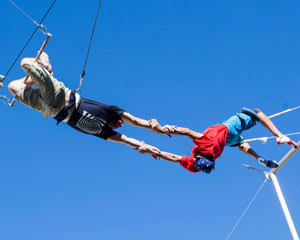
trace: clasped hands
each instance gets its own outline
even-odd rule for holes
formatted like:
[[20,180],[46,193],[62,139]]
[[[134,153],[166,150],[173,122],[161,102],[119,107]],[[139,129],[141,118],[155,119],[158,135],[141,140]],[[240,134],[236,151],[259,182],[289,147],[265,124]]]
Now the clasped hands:
[[[175,133],[177,128],[177,126],[169,125],[161,126],[156,119],[152,119],[147,122],[149,123],[151,127],[153,132],[158,133],[165,134],[170,137],[171,137],[171,133]],[[138,147],[137,147],[133,150],[137,150],[142,154],[149,154],[155,159],[159,159],[161,155],[161,153],[159,149],[153,146],[146,144],[143,142],[142,141],[142,145]]]
[[146,144],[142,141],[141,144],[141,146],[134,148],[134,150],[138,150],[141,154],[147,154],[147,153],[151,155],[154,159],[159,159],[160,157],[160,150],[157,148],[153,146]]
[[176,132],[177,126],[171,125],[166,125],[162,126],[158,123],[157,119],[152,119],[147,122],[149,123],[151,127],[153,132],[162,134],[166,134],[167,136],[172,137],[171,134]]

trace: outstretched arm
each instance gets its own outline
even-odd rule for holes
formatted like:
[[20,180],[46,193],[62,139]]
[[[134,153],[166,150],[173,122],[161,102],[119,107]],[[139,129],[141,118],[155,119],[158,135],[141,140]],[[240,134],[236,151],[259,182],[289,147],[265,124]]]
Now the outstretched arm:
[[253,150],[253,149],[248,143],[244,142],[245,143],[242,143],[238,146],[240,151],[248,155],[257,160],[261,157]]
[[[154,155],[157,159],[161,158],[168,161],[175,162],[179,162],[182,157],[183,156],[181,156],[174,154],[166,152],[160,152]],[[138,148],[134,149],[136,150],[140,150],[138,151],[143,154],[148,153],[150,152],[148,151],[147,150],[147,146],[146,144],[142,142],[142,145]],[[153,154],[152,156],[154,157]]]
[[148,153],[152,155],[153,157],[159,155],[160,153],[159,149],[156,148],[152,146],[139,141],[133,138],[130,138],[124,135],[125,134],[116,133],[116,134],[108,138],[107,140],[124,144],[132,147],[136,150],[143,146],[145,154],[146,153]]
[[157,156],[165,160],[178,163],[182,157],[182,156],[177,155],[172,153],[164,152],[160,152],[159,156]]
[[[148,129],[152,129],[152,125],[150,122],[150,121],[139,118],[134,116],[127,112],[124,112],[121,116],[122,120],[127,123],[134,126],[143,128]],[[169,131],[168,127],[164,126],[165,127],[162,127],[158,130],[156,132],[161,134],[165,134],[171,137],[169,133]]]
[[136,117],[127,112],[124,112],[121,116],[122,120],[127,123],[131,125],[147,129],[151,129],[151,127],[150,123],[146,120]]
[[163,127],[160,125],[156,119],[152,119],[151,122],[151,126],[152,124],[153,131],[161,131],[162,128],[165,128],[171,134],[178,135],[182,135],[187,136],[193,140],[199,138],[203,136],[203,134],[198,132],[196,132],[188,128],[179,127],[175,126],[166,125]]

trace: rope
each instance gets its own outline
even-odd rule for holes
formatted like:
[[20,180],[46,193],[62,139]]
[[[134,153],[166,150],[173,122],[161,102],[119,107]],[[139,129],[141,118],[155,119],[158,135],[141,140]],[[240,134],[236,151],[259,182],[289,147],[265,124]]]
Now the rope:
[[[24,46],[19,53],[4,76],[3,75],[1,79],[0,77],[0,82],[2,82],[6,79],[7,79],[6,77],[10,72],[27,46],[32,39],[38,29],[40,29],[40,27],[43,27],[45,30],[45,27],[41,25],[54,5],[56,1],[57,0],[54,0],[42,18],[39,23],[37,23],[15,4],[10,0],[7,0],[10,2],[16,7],[27,17],[34,22],[37,26],[27,41]],[[42,32],[45,34],[43,31]]]
[[227,235],[226,240],[228,240],[238,225],[241,221],[242,219],[245,215],[248,210],[258,195],[267,181],[269,179],[265,178],[264,182],[262,184],[259,188],[255,195],[254,196],[251,200],[246,208],[236,223],[233,227],[229,234]]
[[77,91],[79,91],[81,87],[83,79],[85,75],[85,70],[87,63],[89,55],[90,49],[92,42],[93,38],[96,25],[98,17],[101,4],[101,0],[99,0],[98,6],[97,9],[95,18],[93,27],[90,39],[88,48],[83,68],[78,87],[76,90]]

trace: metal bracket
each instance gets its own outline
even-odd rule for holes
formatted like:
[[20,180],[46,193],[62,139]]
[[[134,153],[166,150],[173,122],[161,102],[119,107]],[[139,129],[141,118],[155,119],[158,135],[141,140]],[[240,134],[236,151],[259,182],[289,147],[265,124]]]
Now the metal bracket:
[[5,96],[1,95],[0,94],[0,99],[3,103],[8,105],[11,106],[11,102],[9,98]]

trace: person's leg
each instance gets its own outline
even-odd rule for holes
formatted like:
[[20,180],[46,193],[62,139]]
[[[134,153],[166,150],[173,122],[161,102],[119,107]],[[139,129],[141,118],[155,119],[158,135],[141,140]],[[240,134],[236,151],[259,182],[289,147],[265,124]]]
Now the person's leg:
[[252,110],[256,112],[259,119],[259,122],[267,129],[276,137],[277,144],[287,144],[295,147],[296,148],[298,147],[296,143],[288,137],[282,134],[273,123],[262,111],[258,109],[256,109]]
[[277,162],[273,160],[268,160],[259,156],[247,142],[242,142],[238,147],[240,151],[250,156],[255,159],[261,164],[267,167],[273,168],[277,168],[278,166]]
[[[27,86],[31,87],[35,84],[33,80],[32,80],[30,76],[28,76],[20,79],[11,81],[8,86],[8,88],[12,95],[16,96],[16,93],[20,87],[23,87],[24,82]],[[22,69],[27,73],[28,70],[30,65],[34,62],[35,59],[33,58],[24,58],[23,60],[22,58],[21,65]],[[25,83],[25,81],[26,77],[27,79]]]
[[[22,69],[29,75],[24,83],[28,86],[32,86],[36,83],[38,88],[39,81],[36,80],[39,80],[35,77],[31,78],[30,70],[31,65],[35,62],[35,59],[33,58],[24,58],[23,60],[22,58],[21,65]],[[44,52],[43,52],[37,62],[42,66],[52,75],[53,75],[52,71],[52,67],[50,63],[48,55]],[[39,78],[41,78],[40,76]]]
[[[52,67],[49,61],[48,55],[45,53],[43,53],[38,61],[39,65],[40,64],[44,67],[50,72],[52,71]],[[23,60],[22,58],[21,65],[22,69],[27,73],[31,65],[32,64],[36,61],[35,60],[34,58],[24,58]],[[31,77],[29,75],[27,78],[23,78],[23,82],[28,86],[33,86],[35,83]]]
[[[53,74],[48,71],[52,71],[48,56],[45,54],[40,57],[39,63],[35,62],[35,59],[31,58],[24,58],[21,63],[21,65],[24,70],[29,76],[28,80],[24,83],[25,78],[17,80],[11,82],[8,87],[11,93],[15,96],[17,100],[30,107],[38,111],[42,112],[43,116],[47,118],[51,116],[54,116],[67,104],[70,90],[64,86],[62,82],[57,81],[52,75]],[[38,88],[34,90],[31,86],[35,84]]]
[[[23,88],[25,83],[24,84],[25,77],[23,77],[23,78],[16,80],[11,81],[8,85],[8,89],[13,96],[16,96],[17,92],[22,88]],[[30,84],[25,84],[30,87],[34,84],[33,82],[33,84],[29,83]]]
[[29,86],[24,83],[25,77],[24,78],[17,80],[11,81],[8,86],[9,91],[15,96],[16,100],[33,109],[41,112],[45,109],[45,105],[41,98],[38,90],[33,88]]
[[41,99],[44,101],[45,107],[43,114],[45,117],[54,116],[67,104],[70,90],[64,86],[64,84],[53,77],[53,73],[51,72],[52,68],[47,54],[43,53],[37,63],[34,58],[26,58],[22,60],[21,65],[24,70],[31,78],[25,84],[30,85],[35,84],[40,94]]
[[[43,52],[37,62],[41,65],[48,71],[51,73],[52,71],[52,67],[50,63],[49,56],[44,52]],[[31,64],[35,62],[35,58],[23,58],[21,62],[21,67],[25,70],[23,71],[27,72]]]
[[253,111],[255,111],[259,119],[259,122],[267,129],[276,137],[281,137],[283,135],[277,128],[273,123],[262,111],[258,109],[254,109]]
[[43,52],[38,60],[38,63],[42,65],[45,69],[51,73],[52,73],[52,67],[50,63],[49,56],[44,52]]

